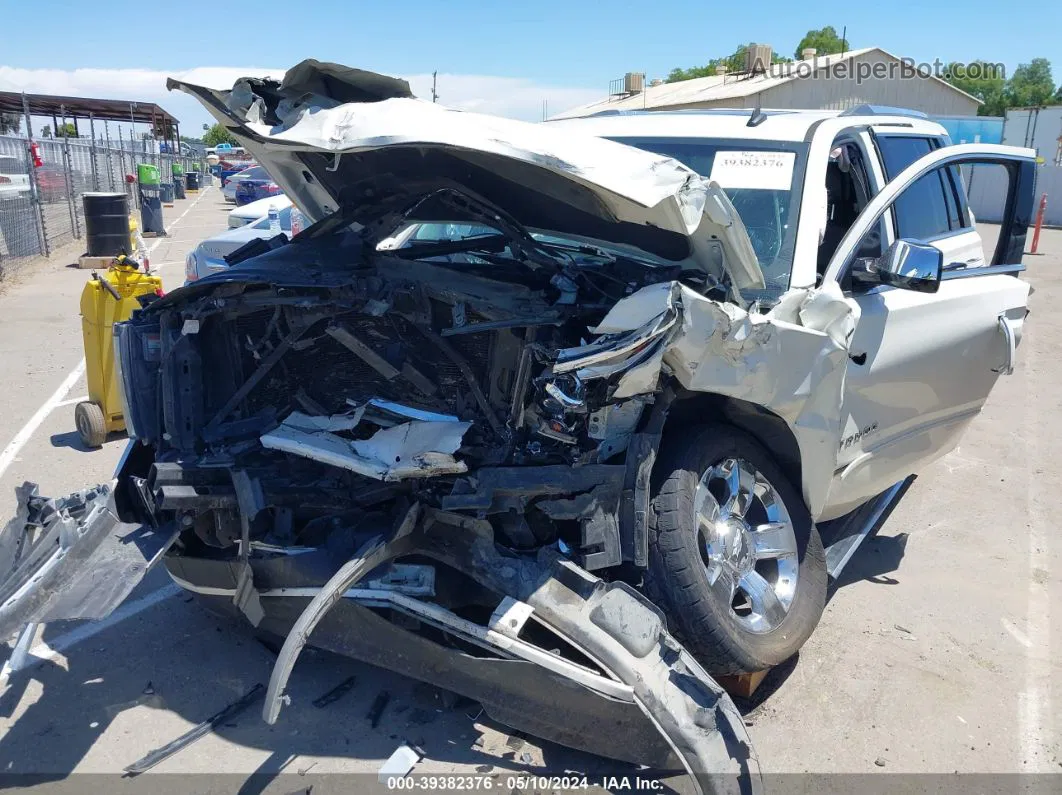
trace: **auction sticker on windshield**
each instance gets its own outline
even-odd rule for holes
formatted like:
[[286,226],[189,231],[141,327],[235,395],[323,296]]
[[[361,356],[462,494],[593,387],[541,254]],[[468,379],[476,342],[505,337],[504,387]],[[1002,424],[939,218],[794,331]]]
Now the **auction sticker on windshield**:
[[796,156],[794,152],[774,151],[719,151],[714,158],[710,179],[716,182],[725,189],[789,190],[792,180]]

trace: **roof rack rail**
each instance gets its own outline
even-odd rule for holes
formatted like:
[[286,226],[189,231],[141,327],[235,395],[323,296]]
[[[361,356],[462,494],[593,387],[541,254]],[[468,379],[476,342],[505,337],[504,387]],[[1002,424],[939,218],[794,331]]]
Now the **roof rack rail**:
[[861,104],[842,111],[839,115],[845,117],[852,116],[875,115],[909,117],[923,119],[929,119],[929,115],[923,112],[899,107],[883,106],[867,104]]

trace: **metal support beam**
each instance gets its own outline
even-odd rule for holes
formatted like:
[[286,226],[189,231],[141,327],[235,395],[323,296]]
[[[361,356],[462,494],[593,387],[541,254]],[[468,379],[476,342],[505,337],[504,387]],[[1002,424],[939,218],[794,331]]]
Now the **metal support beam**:
[[32,159],[31,146],[34,142],[31,116],[28,101],[24,91],[22,95],[24,117],[26,121],[27,137],[27,148],[26,152],[27,170],[30,178],[32,199],[36,207],[35,215],[38,238],[41,245],[41,249],[46,256],[50,256],[50,251],[44,215],[36,169]]
[[99,177],[99,173],[97,159],[97,154],[96,139],[94,127],[94,118],[92,113],[89,114],[90,132],[90,148],[91,164],[94,190],[98,191],[102,190]]
[[74,202],[74,186],[72,162],[69,144],[65,106],[64,104],[60,109],[62,118],[64,173],[64,179],[66,186],[66,196],[71,226],[71,231],[75,239],[81,239],[79,222]]

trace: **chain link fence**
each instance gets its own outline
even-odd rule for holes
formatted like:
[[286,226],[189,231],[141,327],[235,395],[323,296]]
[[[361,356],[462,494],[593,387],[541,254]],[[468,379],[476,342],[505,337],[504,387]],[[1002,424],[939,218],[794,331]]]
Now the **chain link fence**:
[[205,175],[208,167],[201,160],[158,151],[159,145],[152,140],[123,138],[111,139],[108,130],[103,138],[58,138],[36,139],[41,166],[34,167],[29,138],[18,136],[0,136],[0,278],[37,257],[50,256],[57,248],[83,238],[85,226],[82,194],[90,191],[125,192],[129,198],[130,211],[137,212],[136,184],[127,180],[127,175],[135,176],[137,164],[148,163],[157,166],[163,182],[172,182],[172,166],[178,162],[187,173],[195,167]]

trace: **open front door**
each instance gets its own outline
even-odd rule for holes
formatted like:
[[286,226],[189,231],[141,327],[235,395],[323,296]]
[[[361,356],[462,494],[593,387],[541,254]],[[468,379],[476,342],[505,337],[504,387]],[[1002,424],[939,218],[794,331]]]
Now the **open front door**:
[[[860,304],[861,316],[851,344],[841,419],[843,427],[838,462],[822,520],[840,516],[955,447],[966,425],[980,410],[999,375],[1011,372],[1025,317],[1029,285],[1020,279],[1026,234],[1034,204],[1035,154],[1032,150],[994,145],[970,144],[937,149],[904,169],[869,203],[842,240],[828,266],[823,280],[835,280]],[[892,248],[876,261],[860,260],[855,256],[865,235],[906,196],[926,189],[927,182],[945,184],[936,174],[976,163],[1005,168],[1009,181],[994,253],[985,252],[984,263],[949,262],[932,242],[904,237],[902,224]]]

